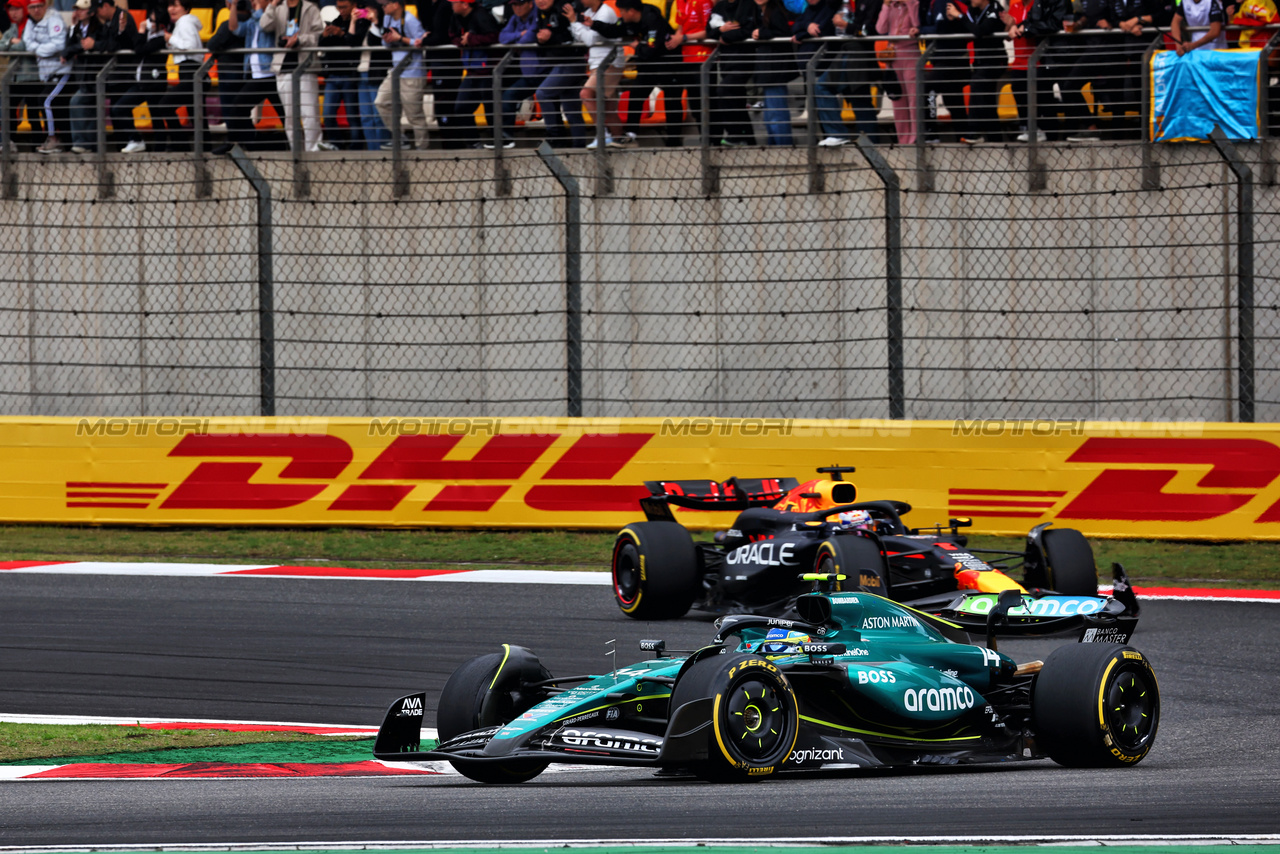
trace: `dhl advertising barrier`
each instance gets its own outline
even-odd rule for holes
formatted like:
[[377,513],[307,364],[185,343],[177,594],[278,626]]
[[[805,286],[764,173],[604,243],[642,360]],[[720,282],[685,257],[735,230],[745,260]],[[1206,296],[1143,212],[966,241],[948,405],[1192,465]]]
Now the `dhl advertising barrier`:
[[[287,418],[9,418],[0,418],[0,443],[6,460],[0,486],[0,521],[45,523],[615,528],[642,517],[638,504],[646,481],[792,477],[808,481],[818,466],[851,465],[860,500],[894,498],[913,505],[907,524],[923,528],[959,515],[973,518],[975,531],[1018,535],[1039,522],[1054,521],[1096,536],[1223,539],[1280,539],[1280,425],[1042,421],[822,421],[775,419]],[[733,514],[676,510],[690,528],[725,527]]]

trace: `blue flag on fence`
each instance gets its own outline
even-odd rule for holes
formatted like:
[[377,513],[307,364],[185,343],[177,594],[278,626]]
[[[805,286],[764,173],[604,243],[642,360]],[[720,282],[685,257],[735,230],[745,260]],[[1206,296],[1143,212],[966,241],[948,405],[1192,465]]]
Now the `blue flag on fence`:
[[1152,61],[1152,90],[1151,117],[1152,139],[1158,141],[1207,140],[1215,125],[1219,125],[1229,139],[1255,139],[1259,137],[1258,102],[1258,50],[1194,50],[1180,57],[1173,51],[1156,52]]

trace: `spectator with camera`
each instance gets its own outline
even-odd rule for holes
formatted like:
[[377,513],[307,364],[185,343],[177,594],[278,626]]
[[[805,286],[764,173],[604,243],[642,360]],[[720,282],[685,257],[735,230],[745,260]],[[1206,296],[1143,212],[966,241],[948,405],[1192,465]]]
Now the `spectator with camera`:
[[[592,28],[593,21],[599,20],[606,24],[617,24],[617,12],[603,0],[583,0],[584,9],[580,17],[573,3],[565,3],[562,9],[570,24],[571,31],[576,41],[588,45],[588,77],[579,94],[579,99],[595,122],[605,121],[605,144],[611,146],[619,143],[623,137],[622,126],[617,114],[617,91],[628,58],[617,41],[606,37]],[[615,59],[607,66],[601,67],[609,53],[616,49]],[[595,149],[597,143],[594,139],[587,144],[587,148]]]
[[[319,8],[312,0],[268,0],[259,23],[261,30],[276,37],[276,47],[289,49],[273,56],[272,63],[277,91],[284,110],[282,117],[287,140],[293,145],[294,123],[295,114],[300,118],[304,136],[304,146],[307,151],[318,151],[322,135],[319,113],[318,75],[311,68],[299,75],[298,69],[301,63],[300,49],[316,47],[324,27]],[[294,103],[293,87],[295,74],[299,76],[299,104]]]
[[536,31],[535,38],[539,58],[546,72],[535,93],[542,112],[547,142],[555,146],[570,145],[581,147],[586,143],[579,92],[585,78],[581,49],[573,45],[574,40],[569,21],[560,6],[561,0],[535,0]]
[[760,24],[760,12],[754,0],[718,0],[712,9],[706,31],[708,38],[719,42],[721,56],[719,82],[714,89],[710,106],[711,140],[719,139],[721,145],[734,146],[746,145],[754,142],[754,132],[747,110],[746,87],[755,69],[755,54],[745,43]]
[[[404,118],[408,120],[414,135],[414,145],[421,150],[428,147],[428,132],[423,102],[426,72],[421,54],[417,50],[426,40],[426,31],[417,17],[406,10],[402,0],[386,0],[383,7],[382,38],[384,46],[391,49],[392,69],[413,52],[413,56],[399,78],[400,105]],[[392,116],[392,75],[388,74],[380,85],[375,101],[375,106],[384,125],[390,129],[400,116]]]
[[137,31],[132,48],[133,57],[126,67],[126,76],[123,83],[127,88],[117,96],[112,94],[110,112],[112,125],[118,135],[127,135],[128,141],[121,153],[132,154],[145,152],[147,147],[135,123],[134,110],[143,103],[153,104],[158,102],[167,89],[166,55],[164,51],[171,22],[166,5],[160,0],[148,10],[141,29]]
[[[322,120],[324,139],[318,146],[325,150],[363,148],[364,144],[359,115],[359,54],[352,49],[362,44],[372,21],[367,15],[356,17],[354,0],[336,0],[332,12],[327,9],[322,10],[322,17],[329,18],[319,38],[319,46],[326,49],[322,65],[325,76]],[[346,132],[340,129],[337,122],[339,108],[345,108],[348,124]]]
[[[277,90],[272,53],[248,53],[243,56],[239,88],[222,98],[223,117],[227,127],[227,143],[213,149],[214,153],[225,154],[238,144],[245,150],[264,150],[272,146],[271,142],[263,138],[255,129],[252,118],[253,109],[268,101],[280,116],[284,116],[284,109]],[[270,0],[227,0],[228,15],[227,24],[228,32],[234,37],[243,39],[244,47],[249,50],[273,48],[275,43],[274,35],[263,31],[260,25]]]
[[158,143],[157,150],[187,151],[192,147],[192,125],[182,126],[177,109],[184,106],[192,112],[194,92],[194,75],[204,59],[199,53],[191,53],[202,49],[201,22],[191,11],[193,0],[169,0],[167,11],[172,26],[163,32],[166,45],[173,52],[172,57],[178,71],[177,85],[167,86],[160,98],[151,107],[154,135]]
[[466,73],[456,88],[456,96],[445,118],[451,129],[450,146],[482,147],[477,132],[475,113],[486,100],[492,85],[492,69],[488,48],[498,41],[500,28],[489,9],[473,0],[451,0],[447,29],[449,42],[459,49],[459,71]]
[[[843,121],[841,99],[848,101],[852,109],[857,133],[873,137],[877,128],[877,109],[871,98],[871,85],[881,83],[882,79],[874,48],[876,26],[883,0],[855,0],[852,6],[836,12],[832,19],[832,27],[839,34],[852,37],[852,41],[832,46],[828,51],[835,56],[817,78],[815,89],[817,116],[824,137],[818,144],[829,147],[847,144],[850,138]],[[899,100],[904,95],[894,76],[895,85],[890,92],[888,86],[880,85],[891,100]]]

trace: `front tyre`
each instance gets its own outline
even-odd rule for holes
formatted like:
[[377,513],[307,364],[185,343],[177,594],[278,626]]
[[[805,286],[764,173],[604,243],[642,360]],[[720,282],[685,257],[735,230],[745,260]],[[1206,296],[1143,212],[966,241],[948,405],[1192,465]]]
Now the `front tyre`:
[[1098,594],[1097,570],[1092,549],[1087,540],[1078,530],[1066,528],[1056,528],[1043,531],[1043,543],[1048,566],[1048,587],[1063,595],[1094,596]]
[[1139,763],[1151,749],[1158,728],[1160,708],[1159,690],[1153,669],[1143,654],[1125,645],[1082,643],[1061,647],[1051,653],[1037,677],[1032,694],[1032,709],[1037,741],[1046,754],[1057,763],[1069,767],[1124,767]]
[[784,674],[774,663],[760,656],[746,655],[713,656],[698,662],[682,675],[673,692],[671,709],[702,696],[712,697],[712,730],[708,747],[708,759],[695,765],[693,770],[702,778],[720,782],[739,782],[759,779],[780,769],[791,754],[798,736],[799,714],[795,692]]
[[[511,653],[503,654],[494,653],[474,658],[460,666],[447,680],[441,692],[437,714],[437,732],[441,742],[472,730],[505,725],[536,703],[541,698],[521,691],[519,673],[508,669],[498,678]],[[481,762],[461,760],[449,760],[456,770],[470,779],[485,783],[520,783],[536,777],[550,762],[537,760],[513,760],[506,762]],[[546,670],[537,664],[540,678],[551,678]]]
[[629,525],[619,533],[615,542],[611,567],[615,598],[623,613],[635,619],[654,620],[673,619],[684,615],[692,605],[700,583],[696,550],[689,532],[683,526],[673,522],[645,522]]
[[888,570],[877,541],[867,536],[845,535],[832,537],[821,544],[815,557],[814,572],[820,575],[845,575],[844,581],[819,582],[821,592],[838,592],[846,590],[861,590],[889,598],[890,594]]

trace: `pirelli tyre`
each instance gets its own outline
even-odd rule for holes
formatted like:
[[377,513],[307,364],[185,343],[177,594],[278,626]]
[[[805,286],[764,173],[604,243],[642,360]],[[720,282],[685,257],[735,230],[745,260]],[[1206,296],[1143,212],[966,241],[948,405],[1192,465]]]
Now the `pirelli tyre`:
[[1158,729],[1160,710],[1159,691],[1154,671],[1144,655],[1131,647],[1115,644],[1080,643],[1057,648],[1051,653],[1037,677],[1032,693],[1032,710],[1037,744],[1056,763],[1071,767],[1122,767],[1138,764],[1150,751]]
[[635,619],[651,620],[674,619],[688,612],[698,591],[700,580],[696,550],[689,532],[678,523],[658,521],[632,524],[620,531],[616,539],[612,559],[612,578],[615,598],[623,613]]
[[719,782],[742,782],[760,779],[780,769],[792,752],[799,732],[799,712],[795,692],[784,674],[773,662],[762,656],[736,654],[707,657],[691,666],[674,686],[670,708],[673,712],[683,704],[702,697],[711,697],[711,724],[707,760],[694,764],[693,770],[701,778]]
[[814,572],[820,576],[844,575],[844,579],[818,583],[819,591],[832,592],[862,590],[886,597],[890,596],[888,570],[877,541],[867,536],[843,535],[826,540],[819,546],[815,559]]
[[[503,652],[476,657],[461,665],[447,680],[441,692],[437,715],[437,733],[442,742],[469,731],[506,724],[544,698],[544,693],[524,689],[521,683],[549,679],[550,675],[527,650],[519,647],[506,647]],[[540,774],[550,764],[546,761],[514,760],[504,762],[449,760],[455,769],[468,778],[482,783],[522,783]]]
[[1050,589],[1065,595],[1094,596],[1098,594],[1097,570],[1092,549],[1087,540],[1078,530],[1066,528],[1054,528],[1043,531],[1043,542],[1047,565],[1047,582]]

